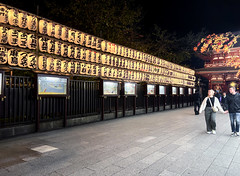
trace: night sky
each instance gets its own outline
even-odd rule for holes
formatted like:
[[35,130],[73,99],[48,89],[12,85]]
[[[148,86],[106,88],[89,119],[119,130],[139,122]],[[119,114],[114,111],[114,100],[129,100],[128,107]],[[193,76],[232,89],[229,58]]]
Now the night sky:
[[144,22],[146,30],[149,30],[154,23],[159,25],[161,28],[166,29],[172,32],[176,32],[178,34],[183,35],[189,31],[198,32],[204,27],[209,33],[224,33],[229,31],[233,32],[240,31],[240,0],[174,0],[158,1],[148,0],[146,1],[142,1],[145,15]]

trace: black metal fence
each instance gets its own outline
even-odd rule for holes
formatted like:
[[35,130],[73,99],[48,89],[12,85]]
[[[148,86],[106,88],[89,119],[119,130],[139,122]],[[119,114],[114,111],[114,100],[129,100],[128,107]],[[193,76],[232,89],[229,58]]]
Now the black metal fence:
[[[35,78],[23,76],[16,76],[4,75],[4,83],[5,96],[0,103],[0,126],[1,128],[14,126],[24,124],[31,124],[35,123],[39,112],[40,122],[52,121],[56,120],[63,119],[65,114],[67,115],[67,119],[80,118],[85,116],[101,114],[102,111],[101,106],[102,102],[99,93],[99,81],[70,80],[70,96],[68,99],[59,97],[42,97],[38,106],[37,100],[35,82]],[[154,96],[146,97],[144,88],[141,84],[137,84],[137,98],[131,97],[132,96],[127,97],[125,101],[123,96],[117,98],[116,102],[116,97],[112,98],[104,98],[104,113],[108,113],[115,112],[117,107],[118,111],[126,111],[134,109],[134,103],[136,100],[136,109],[142,109],[146,108],[146,102],[149,109],[153,107],[153,111],[164,109],[167,105],[171,109],[192,105],[192,101],[191,96],[172,96],[168,94],[167,96]],[[123,108],[124,101],[125,103],[125,108]],[[67,104],[65,110],[65,102]]]

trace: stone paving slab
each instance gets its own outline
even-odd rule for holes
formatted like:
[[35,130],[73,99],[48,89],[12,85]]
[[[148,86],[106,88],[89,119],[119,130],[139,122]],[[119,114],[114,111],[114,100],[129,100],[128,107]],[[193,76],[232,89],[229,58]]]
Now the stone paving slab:
[[[202,176],[238,175],[240,172],[240,137],[230,137],[230,124],[228,114],[217,114],[217,135],[212,135],[206,134],[206,128],[203,114],[195,116],[192,107],[180,109],[146,114],[95,123],[47,132],[37,133],[29,135],[17,137],[0,141],[0,175],[7,176],[80,176],[150,176]],[[31,150],[42,146],[48,146],[44,152]]]

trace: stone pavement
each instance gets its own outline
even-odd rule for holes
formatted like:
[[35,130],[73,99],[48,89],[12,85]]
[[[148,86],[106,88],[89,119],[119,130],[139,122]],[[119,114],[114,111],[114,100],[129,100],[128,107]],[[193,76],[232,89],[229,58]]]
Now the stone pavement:
[[206,134],[205,129],[205,123],[203,114],[197,116],[193,115],[193,107],[187,108],[141,115],[79,126],[47,132],[33,134],[0,141],[0,176],[26,176],[30,175],[35,176],[40,176],[44,175],[53,176],[102,176],[106,175],[121,176],[159,176],[157,175],[170,176],[186,175],[197,176],[205,175],[209,176],[232,175],[239,175],[240,171],[240,137],[230,137],[230,124],[228,114],[217,114],[217,135],[212,135]]

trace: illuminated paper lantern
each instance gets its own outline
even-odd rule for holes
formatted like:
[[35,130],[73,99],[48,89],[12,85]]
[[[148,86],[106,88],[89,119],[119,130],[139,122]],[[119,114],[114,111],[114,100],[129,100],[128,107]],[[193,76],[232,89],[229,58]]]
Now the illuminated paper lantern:
[[68,71],[70,74],[74,74],[75,72],[75,63],[72,59],[72,61],[68,63]]
[[18,64],[18,51],[14,49],[10,49],[9,51],[8,49],[8,64],[12,66],[17,66]]
[[80,44],[81,40],[81,32],[77,31],[75,33],[75,38],[74,43],[76,44]]
[[18,66],[23,67],[27,67],[28,65],[28,54],[24,52],[18,52]]
[[96,53],[96,63],[101,63],[101,53],[97,52]]
[[86,64],[85,63],[81,63],[81,72],[79,73],[83,74],[86,74]]
[[46,38],[39,38],[39,50],[42,52],[47,52],[48,50],[48,39]]
[[111,46],[111,51],[110,52],[114,54],[115,54],[115,50],[116,46],[115,48],[116,45],[112,43]]
[[125,56],[125,47],[122,47],[122,52],[121,56]]
[[81,48],[77,47],[75,47],[75,51],[74,56],[75,59],[80,59],[81,57]]
[[101,44],[102,40],[100,38],[96,38],[96,49],[99,50],[101,49]]
[[74,58],[75,52],[75,47],[71,45],[69,45],[68,48],[68,57],[70,58]]
[[29,53],[28,56],[28,68],[32,69],[36,69],[37,67],[37,59],[35,54],[31,53]]
[[107,42],[103,40],[101,43],[101,50],[105,52],[107,49]]
[[86,61],[91,61],[91,50],[86,50]]
[[107,47],[106,52],[111,52],[111,43],[109,42],[106,43]]
[[86,64],[86,73],[87,75],[91,75],[91,70],[92,72],[91,68],[91,65],[90,64]]
[[80,59],[82,60],[86,60],[86,49],[85,48],[81,48],[81,55]]
[[13,46],[17,46],[18,42],[18,31],[15,29],[12,29],[8,30],[8,43]]
[[91,65],[91,71],[92,69],[91,75],[96,76],[97,74],[96,65]]
[[18,17],[19,19],[18,14],[19,16],[18,10],[14,9],[10,9],[8,12],[8,16],[9,24],[14,26],[18,26]]
[[101,57],[101,63],[105,65],[107,62],[107,58],[105,57],[108,57],[104,54],[102,54]]
[[54,71],[54,65],[55,67],[54,63],[55,64],[54,62],[54,58],[49,57],[48,59],[47,57],[47,71]]
[[61,38],[62,40],[67,41],[69,37],[69,29],[67,27],[63,27],[62,29],[62,33]]
[[97,52],[93,51],[91,53],[91,61],[92,63],[96,63],[96,53]]
[[48,47],[47,48],[47,52],[50,53],[50,54],[55,53],[55,45],[56,47],[55,42],[54,40],[48,40],[47,43]]
[[6,27],[2,27],[1,25],[0,30],[0,43],[5,44],[8,42],[8,29]]
[[66,43],[62,43],[61,48],[61,56],[66,57],[68,56],[68,45]]
[[97,39],[96,37],[92,36],[91,47],[92,48],[96,49],[96,45]]
[[113,66],[115,66],[115,57],[113,56],[111,56],[111,61],[110,65]]
[[47,57],[45,56],[39,56],[38,61],[38,66],[40,70],[46,70],[47,68]]
[[54,34],[55,38],[60,39],[62,35],[62,26],[60,25],[55,25],[55,36]]
[[80,75],[81,71],[81,63],[79,62],[75,62],[75,74]]
[[71,42],[75,42],[76,32],[77,31],[71,30],[67,31],[69,32],[68,37],[68,41]]
[[37,43],[36,35],[34,34],[28,34],[27,39],[27,47],[30,49],[36,49]]
[[18,35],[18,46],[24,48],[28,47],[27,46],[27,39],[28,35],[27,34],[23,32],[19,32]]
[[60,59],[54,59],[54,71],[57,72],[61,72],[61,63],[62,63]]
[[47,35],[53,37],[55,37],[56,30],[55,26],[56,28],[56,24],[52,23],[49,22],[47,25]]
[[108,55],[106,57],[106,64],[109,65],[110,65],[111,61],[111,57],[112,56]]
[[59,55],[61,55],[61,49],[62,43],[57,41],[55,41],[55,50],[54,54]]
[[8,9],[4,6],[0,6],[0,23],[8,23]]
[[29,15],[27,17],[27,26],[29,30],[36,31],[37,29],[37,24],[38,22],[37,17]]
[[21,28],[27,28],[27,15],[28,17],[27,13],[23,12],[21,13],[19,13],[18,27],[19,26]]
[[80,45],[81,45],[85,46],[86,44],[86,36],[88,36],[84,33],[81,33],[81,38]]
[[86,45],[87,47],[91,47],[92,43],[92,36],[91,35],[87,35],[86,38]]
[[0,64],[6,64],[8,60],[8,52],[6,48],[2,47],[0,47]]
[[39,32],[42,34],[47,34],[48,26],[48,22],[45,20],[40,20],[39,23]]
[[61,61],[61,72],[63,73],[67,73],[68,71],[68,63],[70,63],[66,60],[62,60],[64,61]]

